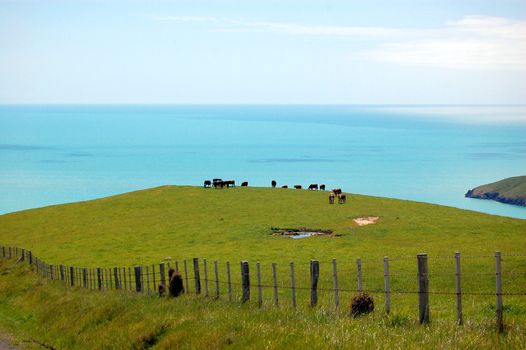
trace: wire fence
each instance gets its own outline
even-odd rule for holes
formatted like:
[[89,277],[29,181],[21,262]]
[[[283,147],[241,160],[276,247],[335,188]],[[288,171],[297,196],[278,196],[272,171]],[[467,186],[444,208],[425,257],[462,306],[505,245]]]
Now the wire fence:
[[[242,261],[235,264],[196,258],[177,260],[150,265],[115,267],[84,267],[48,264],[24,248],[0,246],[2,258],[14,258],[28,263],[39,276],[51,280],[58,280],[68,286],[74,286],[91,290],[116,290],[133,292],[151,296],[159,295],[159,290],[166,290],[169,283],[169,270],[173,269],[181,276],[186,294],[192,294],[239,303],[256,302],[259,307],[279,306],[284,307],[321,307],[339,310],[348,307],[353,296],[364,292],[374,296],[377,308],[388,314],[394,309],[403,310],[418,309],[420,323],[429,323],[431,309],[434,321],[447,320],[462,324],[467,315],[470,319],[479,320],[494,316],[498,329],[502,332],[504,315],[507,311],[512,316],[526,314],[526,254],[507,254],[461,256],[460,252],[450,256],[429,255],[385,257],[379,260],[358,258],[353,262],[338,263],[336,259],[295,263],[266,263]],[[502,298],[506,298],[506,308]]]

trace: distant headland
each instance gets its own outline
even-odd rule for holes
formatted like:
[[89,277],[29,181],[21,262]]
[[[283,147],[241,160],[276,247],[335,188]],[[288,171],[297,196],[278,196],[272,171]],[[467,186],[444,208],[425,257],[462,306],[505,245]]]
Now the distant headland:
[[511,177],[493,183],[482,185],[468,191],[465,195],[465,197],[473,198],[494,200],[503,203],[521,206],[526,206],[526,176],[519,176],[517,177]]

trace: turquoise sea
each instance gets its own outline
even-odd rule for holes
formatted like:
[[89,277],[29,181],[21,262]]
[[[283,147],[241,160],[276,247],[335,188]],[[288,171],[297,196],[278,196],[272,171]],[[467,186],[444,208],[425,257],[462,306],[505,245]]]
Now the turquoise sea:
[[526,113],[526,106],[411,106],[209,105],[159,106],[123,105],[115,106],[0,106],[0,214],[54,204],[91,199],[134,190],[167,184],[182,185],[202,185],[203,180],[217,177],[248,181],[251,186],[269,186],[274,178],[281,185],[325,183],[328,188],[339,187],[348,192],[429,202],[506,216],[526,218],[526,208],[473,199],[464,198],[465,192],[472,187],[511,176],[526,175],[526,123],[519,121]]

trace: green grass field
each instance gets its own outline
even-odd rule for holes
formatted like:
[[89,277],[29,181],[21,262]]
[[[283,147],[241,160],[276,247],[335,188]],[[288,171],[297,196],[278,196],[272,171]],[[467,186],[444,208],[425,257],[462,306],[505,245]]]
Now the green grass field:
[[[53,282],[36,282],[36,276],[16,270],[3,277],[1,286],[12,293],[2,299],[0,315],[8,315],[15,309],[14,302],[34,304],[34,312],[20,310],[23,327],[44,327],[42,319],[49,317],[66,331],[60,339],[75,348],[67,323],[69,318],[56,319],[45,312],[51,312],[36,292],[12,286],[13,273],[23,274],[26,285],[38,285],[38,290],[55,295],[49,303],[67,310],[85,309],[86,318],[104,317],[104,313],[93,305],[111,303],[133,305],[134,311],[122,306],[111,312],[110,329],[122,328],[122,318],[132,317],[136,331],[141,334],[168,317],[171,321],[156,343],[162,349],[173,338],[191,338],[195,332],[199,340],[187,340],[186,345],[219,348],[230,343],[214,342],[212,336],[217,333],[220,340],[233,333],[232,344],[242,348],[249,343],[260,349],[268,340],[270,348],[316,344],[321,348],[345,347],[349,342],[371,347],[418,347],[424,344],[446,347],[493,347],[499,344],[518,348],[525,347],[526,295],[505,295],[505,318],[507,333],[496,337],[493,326],[495,297],[494,252],[499,249],[503,254],[503,274],[504,294],[526,293],[526,221],[484,214],[429,204],[357,195],[351,195],[345,205],[328,205],[327,192],[284,189],[240,188],[217,190],[192,187],[165,186],[101,199],[24,211],[0,216],[0,241],[1,245],[24,247],[48,263],[93,267],[107,267],[157,264],[169,256],[171,264],[195,257],[208,259],[210,277],[214,260],[219,262],[221,298],[215,301],[189,295],[168,305],[172,316],[163,311],[159,321],[155,315],[168,303],[157,298],[139,297],[126,293],[67,290]],[[280,308],[272,306],[272,288],[263,288],[264,308],[260,311],[253,302],[241,307],[239,303],[239,260],[248,260],[251,265],[251,279],[254,284],[255,261],[261,262],[263,285],[272,285],[271,262],[277,262]],[[427,327],[416,326],[417,304],[416,253],[429,253],[430,290],[434,293],[430,297],[432,325]],[[361,256],[364,288],[375,297],[375,313],[360,320],[348,320],[347,309],[357,284],[355,259]],[[462,282],[464,292],[484,294],[463,296],[464,316],[470,324],[460,329],[455,328],[455,295],[454,272],[454,251],[462,252]],[[272,227],[330,229],[339,235],[295,239],[272,235]],[[309,268],[310,259],[320,260],[320,287],[320,305],[313,310],[308,303]],[[383,302],[383,256],[390,257],[392,299],[391,316],[385,317]],[[341,306],[336,312],[333,303],[331,259],[337,258]],[[295,262],[298,309],[292,310],[290,302],[289,264]],[[231,262],[235,302],[228,302],[225,293],[225,264]],[[379,216],[377,224],[359,227],[351,219],[363,216]],[[4,321],[3,327],[13,333],[12,321]],[[175,315],[179,309],[184,310],[183,322]],[[207,337],[203,321],[214,331]],[[355,339],[359,330],[366,333],[360,341]],[[312,342],[304,338],[311,333],[317,334]],[[116,336],[108,334],[101,338],[99,343]],[[82,305],[82,299],[90,300],[92,307]],[[86,336],[95,330],[86,325]],[[140,314],[149,322],[140,322]],[[240,332],[248,334],[240,340]]]

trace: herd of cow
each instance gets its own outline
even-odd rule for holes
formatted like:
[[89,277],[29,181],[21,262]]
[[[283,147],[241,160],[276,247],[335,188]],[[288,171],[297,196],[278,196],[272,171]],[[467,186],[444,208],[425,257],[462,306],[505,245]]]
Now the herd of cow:
[[[209,188],[213,187],[217,189],[226,187],[227,188],[236,186],[235,180],[223,180],[219,178],[216,178],[212,180],[204,180],[204,188]],[[344,194],[340,188],[333,188],[329,195],[329,204],[334,204],[336,196],[338,199],[338,203],[343,205],[346,201],[346,194]],[[320,190],[325,191],[326,185],[322,184],[318,186],[318,184],[311,184],[308,186],[308,190]],[[272,180],[271,183],[272,188],[276,188],[277,184],[276,180]],[[249,186],[247,181],[241,183],[241,187],[245,187]],[[302,189],[302,185],[294,185],[294,189]],[[280,187],[283,188],[288,188],[287,184]]]

